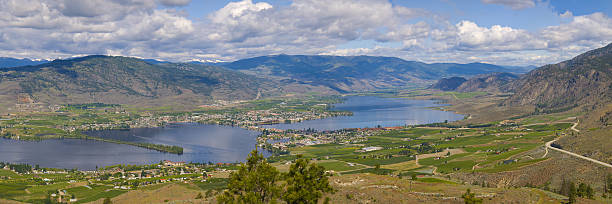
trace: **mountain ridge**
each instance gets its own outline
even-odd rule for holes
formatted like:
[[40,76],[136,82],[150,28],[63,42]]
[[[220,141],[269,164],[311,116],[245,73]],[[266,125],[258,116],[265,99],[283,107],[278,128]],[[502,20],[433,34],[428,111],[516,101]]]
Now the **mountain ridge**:
[[546,65],[531,71],[512,84],[511,90],[515,92],[510,99],[504,102],[507,105],[533,105],[540,109],[564,109],[584,105],[603,104],[612,102],[612,43],[604,47],[589,51],[568,60],[555,64]]
[[153,64],[136,58],[112,56],[94,55],[66,60],[56,60],[44,64],[7,68],[0,68],[0,85],[2,98],[15,102],[18,94],[30,96],[33,101],[51,104],[99,102],[104,103],[131,104],[144,104],[155,101],[166,101],[162,103],[201,103],[212,100],[235,100],[254,99],[263,90],[272,90],[278,83],[227,69],[221,67],[182,63],[169,63]]
[[466,64],[450,63],[433,63],[429,64],[415,61],[408,61],[395,57],[363,56],[304,55],[289,55],[281,54],[243,59],[221,65],[227,68],[266,78],[274,78],[282,80],[294,80],[299,83],[314,85],[323,85],[342,93],[358,91],[372,91],[403,87],[413,84],[427,85],[433,81],[443,77],[460,76],[472,76],[486,73],[514,71],[502,66],[483,63],[470,63]]

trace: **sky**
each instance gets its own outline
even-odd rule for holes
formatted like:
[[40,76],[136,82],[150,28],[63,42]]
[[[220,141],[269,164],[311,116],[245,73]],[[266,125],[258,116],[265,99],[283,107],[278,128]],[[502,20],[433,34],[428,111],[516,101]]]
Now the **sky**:
[[470,63],[477,62],[519,66],[534,65],[539,66],[567,60],[583,52],[604,46],[612,42],[612,1],[607,0],[422,0],[185,0],[0,0],[0,56],[37,59],[54,59],[96,54],[129,56],[178,62],[191,61],[231,61],[255,56],[283,54],[326,55],[358,55],[389,56],[429,63],[440,62]]

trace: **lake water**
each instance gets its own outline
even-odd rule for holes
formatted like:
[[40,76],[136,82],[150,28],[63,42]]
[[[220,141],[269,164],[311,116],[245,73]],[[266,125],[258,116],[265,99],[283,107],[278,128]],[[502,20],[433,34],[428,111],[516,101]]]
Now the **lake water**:
[[[243,161],[251,150],[255,147],[258,132],[235,127],[211,125],[191,124],[177,124],[162,128],[140,128],[128,130],[107,130],[86,132],[87,135],[136,142],[145,142],[180,146],[184,148],[184,155],[170,154],[126,145],[87,140],[66,139],[37,141],[38,142],[0,139],[0,161],[15,163],[39,164],[43,167],[88,169],[117,164],[148,164],[166,160],[192,162],[230,162]],[[384,126],[396,126],[458,120],[464,116],[448,112],[427,109],[428,107],[441,106],[433,101],[399,99],[395,98],[383,98],[368,96],[350,96],[344,103],[335,105],[334,110],[346,110],[354,112],[354,116],[338,117],[319,120],[305,121],[301,123],[271,125],[267,126],[284,129],[301,129],[310,128],[325,130],[348,128]]]
[[29,141],[19,141],[4,139],[0,139],[0,161],[7,161],[13,163],[21,163],[38,164],[44,167],[62,168],[95,169],[96,165],[100,167],[118,164],[150,164],[164,160],[194,162],[230,162],[243,161],[256,144],[256,138],[259,132],[233,127],[212,125],[190,124],[177,124],[162,128],[139,128],[128,130],[109,130],[84,132],[89,135],[135,142],[143,142],[181,146],[185,149],[182,155],[171,154],[122,144],[109,143],[91,140],[65,139],[56,139],[33,142]]
[[354,128],[375,127],[379,126],[386,127],[422,124],[449,121],[453,121],[463,119],[463,115],[445,111],[431,110],[430,107],[443,106],[432,100],[411,100],[400,98],[386,98],[371,96],[350,96],[346,98],[345,102],[334,106],[333,110],[341,110],[353,112],[353,116],[346,116],[329,118],[318,120],[311,120],[298,123],[266,125],[265,127],[284,129],[306,129],[310,128],[320,130],[334,130],[346,128]]

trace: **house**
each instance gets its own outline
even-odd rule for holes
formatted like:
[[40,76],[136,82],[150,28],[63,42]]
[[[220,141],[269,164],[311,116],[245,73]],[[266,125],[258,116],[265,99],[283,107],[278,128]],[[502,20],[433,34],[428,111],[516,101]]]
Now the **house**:
[[361,149],[365,152],[367,152],[381,150],[384,148],[380,147],[370,146],[372,147],[365,147]]
[[185,164],[185,162],[173,162],[168,160],[164,160],[163,163],[166,166],[184,166]]

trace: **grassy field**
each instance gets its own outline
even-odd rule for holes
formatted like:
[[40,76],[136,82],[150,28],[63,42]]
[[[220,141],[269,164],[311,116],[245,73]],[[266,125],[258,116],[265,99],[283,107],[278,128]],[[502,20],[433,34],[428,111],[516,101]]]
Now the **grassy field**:
[[[552,124],[540,124],[527,126],[511,125],[495,125],[477,128],[432,128],[426,127],[408,128],[397,130],[380,131],[368,137],[367,141],[356,144],[325,144],[290,148],[291,155],[302,155],[308,158],[316,158],[325,160],[319,163],[328,169],[336,171],[345,171],[350,174],[358,173],[391,174],[401,174],[423,168],[434,168],[437,174],[447,174],[457,172],[470,172],[476,170],[480,172],[497,172],[513,170],[542,160],[529,157],[522,157],[529,151],[542,146],[547,141],[551,141],[558,133],[566,131],[572,123],[554,123]],[[432,157],[419,159],[418,164],[415,160],[415,155],[428,154],[444,151],[447,149],[456,149],[452,154],[444,152],[436,154]],[[359,150],[364,147],[375,147],[383,148],[380,150],[365,152]],[[361,164],[369,168],[360,169],[356,167],[348,168],[347,163]],[[374,168],[379,165],[379,169]]]

